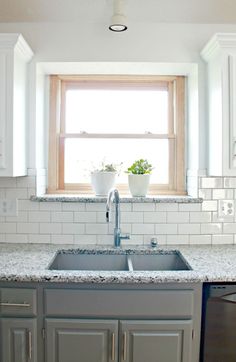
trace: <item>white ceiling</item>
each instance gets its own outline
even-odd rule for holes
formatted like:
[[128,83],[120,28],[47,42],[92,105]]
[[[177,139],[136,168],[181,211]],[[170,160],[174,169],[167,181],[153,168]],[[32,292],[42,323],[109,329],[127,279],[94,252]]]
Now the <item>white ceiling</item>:
[[[135,22],[181,23],[227,23],[231,24],[236,23],[236,0],[126,0],[126,13],[130,21]],[[0,22],[65,22],[69,21],[82,22],[106,22],[112,11],[112,0],[0,0]]]

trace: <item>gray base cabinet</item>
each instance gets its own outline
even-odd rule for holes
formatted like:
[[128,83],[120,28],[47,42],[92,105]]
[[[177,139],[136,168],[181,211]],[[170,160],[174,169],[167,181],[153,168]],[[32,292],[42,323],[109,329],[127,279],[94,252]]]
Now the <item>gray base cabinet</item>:
[[0,322],[1,328],[1,336],[2,340],[1,347],[1,361],[8,362],[37,362],[37,345],[36,338],[37,332],[35,319],[17,318],[2,318]]
[[132,362],[141,362],[145,361],[152,362],[187,362],[191,361],[192,329],[192,321],[121,321],[121,332],[123,343],[121,347],[121,361]]
[[46,319],[46,362],[110,362],[118,360],[117,348],[118,328],[118,321],[92,320],[79,320],[75,319],[71,320],[50,319]]

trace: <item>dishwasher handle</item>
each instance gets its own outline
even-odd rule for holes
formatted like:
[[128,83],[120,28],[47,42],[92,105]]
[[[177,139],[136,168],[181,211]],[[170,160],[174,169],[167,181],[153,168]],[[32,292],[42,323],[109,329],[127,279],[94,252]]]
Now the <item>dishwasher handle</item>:
[[225,295],[220,298],[222,299],[229,302],[234,303],[236,303],[236,293],[232,293],[232,294]]

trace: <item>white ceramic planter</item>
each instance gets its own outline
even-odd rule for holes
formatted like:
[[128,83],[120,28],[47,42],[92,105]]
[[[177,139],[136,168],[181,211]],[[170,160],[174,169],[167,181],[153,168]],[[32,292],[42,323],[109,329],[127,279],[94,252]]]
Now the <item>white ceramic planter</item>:
[[109,190],[115,186],[116,177],[116,173],[114,172],[96,172],[96,171],[91,173],[91,184],[94,192],[96,196],[107,196]]
[[128,176],[128,180],[130,192],[133,197],[144,197],[147,195],[148,189],[150,182],[150,174],[145,174],[141,175],[137,174],[129,174]]

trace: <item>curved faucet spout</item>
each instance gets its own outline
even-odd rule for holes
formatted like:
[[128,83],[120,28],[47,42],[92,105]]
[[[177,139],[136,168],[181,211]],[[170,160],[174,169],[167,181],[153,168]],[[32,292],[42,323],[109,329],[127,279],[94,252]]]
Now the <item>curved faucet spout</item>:
[[106,221],[108,222],[110,221],[110,217],[111,205],[114,200],[115,204],[115,219],[114,238],[114,245],[119,248],[121,239],[130,239],[130,235],[129,234],[123,235],[121,234],[120,225],[120,200],[119,193],[117,189],[111,189],[108,194],[108,196],[106,206]]

